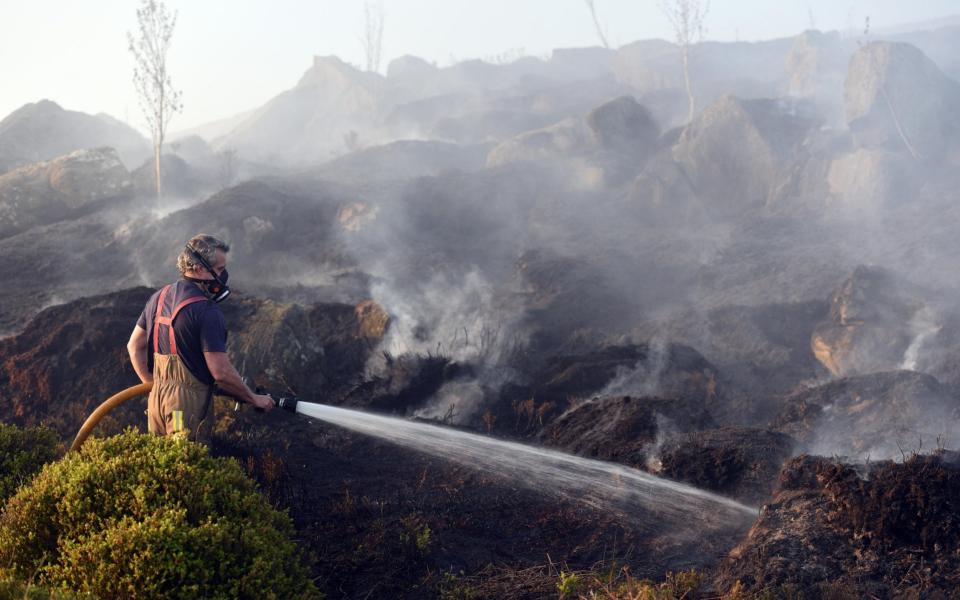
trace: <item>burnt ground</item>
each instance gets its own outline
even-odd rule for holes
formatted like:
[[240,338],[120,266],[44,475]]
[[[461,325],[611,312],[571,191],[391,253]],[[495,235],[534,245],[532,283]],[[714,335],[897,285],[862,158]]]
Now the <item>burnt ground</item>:
[[[215,452],[236,456],[259,481],[276,506],[290,510],[303,548],[309,553],[318,582],[331,598],[432,598],[450,581],[491,569],[512,573],[553,563],[568,570],[589,568],[598,562],[616,560],[629,566],[635,575],[657,579],[666,571],[714,566],[741,533],[707,534],[679,539],[664,531],[656,535],[632,527],[629,516],[594,511],[576,502],[564,501],[525,487],[516,479],[477,471],[298,416],[276,412],[264,417],[251,412],[223,417],[215,443]],[[495,595],[478,597],[543,598],[543,585],[526,590],[506,581]]]
[[792,460],[783,470],[773,503],[766,505],[745,540],[730,555],[718,572],[718,584],[723,590],[739,580],[750,591],[779,586],[813,597],[825,596],[826,582],[849,597],[872,598],[955,598],[960,587],[960,469],[953,454],[913,456],[902,463],[884,462],[859,468],[819,457],[801,456]]

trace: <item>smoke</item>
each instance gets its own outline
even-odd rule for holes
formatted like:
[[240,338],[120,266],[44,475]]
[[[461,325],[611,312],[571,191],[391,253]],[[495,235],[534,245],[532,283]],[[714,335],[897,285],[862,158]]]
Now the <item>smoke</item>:
[[645,465],[648,471],[655,474],[659,473],[662,469],[662,464],[660,456],[664,444],[669,437],[674,434],[679,433],[679,430],[674,422],[660,413],[656,413],[656,435],[655,440],[644,449],[646,457],[645,461]]
[[919,356],[924,343],[930,336],[940,331],[941,327],[938,323],[931,309],[925,306],[915,313],[910,322],[910,327],[913,337],[904,354],[903,359],[900,365],[900,369],[912,370],[916,370]]
[[391,326],[379,349],[392,355],[411,354],[432,354],[444,356],[458,362],[491,365],[500,364],[509,352],[522,343],[516,336],[516,323],[523,314],[514,308],[497,302],[495,290],[479,271],[474,270],[457,279],[445,274],[438,274],[428,281],[408,289],[398,288],[384,281],[377,281],[371,287],[372,298],[392,315]]
[[645,359],[639,361],[631,368],[619,367],[611,381],[596,395],[601,397],[622,396],[641,397],[658,396],[661,390],[660,379],[666,366],[669,353],[669,347],[666,340],[660,336],[650,340],[648,354]]

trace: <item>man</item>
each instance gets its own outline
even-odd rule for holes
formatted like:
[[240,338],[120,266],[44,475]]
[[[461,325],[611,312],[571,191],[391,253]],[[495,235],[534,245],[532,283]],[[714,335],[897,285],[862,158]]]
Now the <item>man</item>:
[[243,381],[226,354],[227,329],[223,314],[218,305],[228,295],[226,262],[229,245],[213,236],[201,234],[189,240],[177,259],[180,280],[161,289],[151,296],[133,331],[127,346],[133,367],[142,381],[154,383],[148,401],[148,430],[158,435],[176,435],[209,444],[213,424],[212,399],[215,387],[226,394],[265,410],[273,409],[274,401],[268,396],[253,393]]

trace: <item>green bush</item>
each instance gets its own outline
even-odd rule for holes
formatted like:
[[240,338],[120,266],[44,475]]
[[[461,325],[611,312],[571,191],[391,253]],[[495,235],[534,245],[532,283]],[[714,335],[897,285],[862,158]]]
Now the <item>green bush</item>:
[[40,585],[67,589],[104,598],[320,598],[301,563],[294,543],[289,539],[294,530],[288,517],[269,506],[234,460],[210,457],[203,445],[128,432],[117,437],[89,440],[81,450],[46,468],[10,499],[0,517],[0,569],[25,581],[35,576]]
[[47,463],[52,461],[57,457],[59,440],[55,432],[42,426],[23,429],[10,425],[0,423],[0,502],[4,501],[14,493],[21,484],[26,482]]

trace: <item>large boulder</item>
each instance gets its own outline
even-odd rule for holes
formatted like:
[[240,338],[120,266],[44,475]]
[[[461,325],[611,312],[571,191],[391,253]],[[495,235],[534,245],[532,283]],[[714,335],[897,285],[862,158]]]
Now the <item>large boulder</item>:
[[891,150],[912,155],[916,158],[938,160],[952,147],[956,146],[957,135],[960,130],[960,84],[946,77],[934,63],[915,47],[905,43],[875,42],[862,47],[851,59],[845,86],[845,103],[847,120],[851,131],[859,144],[865,148]]
[[622,96],[596,107],[583,118],[577,117],[569,118],[548,127],[519,135],[496,146],[488,155],[487,164],[493,166],[522,161],[540,162],[561,169],[579,186],[589,188],[603,184],[619,184],[639,172],[646,160],[654,151],[659,133],[659,128],[648,110],[631,97]]
[[700,194],[710,199],[708,208],[715,214],[735,214],[765,206],[779,178],[780,173],[789,163],[816,120],[805,115],[797,105],[781,100],[743,100],[730,96],[725,96],[705,109],[683,132],[673,150],[673,157],[682,167]]
[[48,162],[35,163],[0,176],[0,238],[10,236],[35,226],[78,217],[99,207],[106,201],[129,198],[132,194],[133,189],[128,172],[114,150],[106,147],[92,150],[80,150]]
[[827,179],[831,203],[839,212],[856,215],[873,210],[891,208],[910,201],[920,180],[914,162],[897,153],[882,149],[858,148],[835,159],[830,163]]
[[50,100],[41,101],[25,105],[0,121],[0,173],[7,169],[56,158],[77,150],[107,146],[114,148],[127,167],[131,168],[141,163],[150,153],[149,143],[144,137],[131,127],[105,114],[91,115],[80,112],[66,110]]
[[860,266],[839,287],[832,296],[829,315],[815,327],[811,337],[811,348],[817,359],[834,375],[839,376],[895,369],[904,364],[908,350],[922,328],[924,302],[916,295],[912,293],[889,271],[881,268]]

